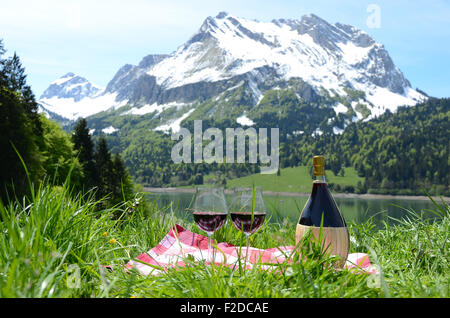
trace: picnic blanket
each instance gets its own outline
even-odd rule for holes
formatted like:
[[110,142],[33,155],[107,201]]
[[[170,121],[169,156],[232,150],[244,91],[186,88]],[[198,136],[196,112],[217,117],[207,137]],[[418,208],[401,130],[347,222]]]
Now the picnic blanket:
[[[258,266],[264,268],[270,268],[272,263],[274,265],[285,262],[287,257],[291,256],[295,246],[282,246],[274,248],[261,249],[250,247],[247,255],[247,247],[239,247],[225,242],[219,243],[214,246],[214,253],[208,253],[208,237],[190,231],[177,224],[176,224],[158,244],[148,252],[140,254],[136,259],[129,261],[126,265],[127,269],[135,268],[140,273],[144,275],[158,275],[164,272],[170,267],[184,267],[189,261],[186,260],[203,261],[207,264],[220,264],[232,267],[239,265],[249,269]],[[354,269],[358,272],[373,274],[378,272],[377,268],[370,263],[369,255],[365,253],[350,253],[345,264],[344,268],[350,269]]]

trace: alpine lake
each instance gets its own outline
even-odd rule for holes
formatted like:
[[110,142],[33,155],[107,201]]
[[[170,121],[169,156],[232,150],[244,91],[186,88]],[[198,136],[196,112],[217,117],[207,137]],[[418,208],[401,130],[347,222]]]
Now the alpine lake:
[[[439,219],[438,215],[431,211],[436,211],[436,207],[430,199],[426,197],[422,199],[414,198],[409,199],[404,197],[400,198],[368,198],[363,196],[345,197],[332,193],[338,207],[343,215],[346,222],[352,222],[358,224],[364,223],[371,218],[376,228],[383,229],[387,221],[391,225],[396,224],[400,220],[410,217],[413,214],[419,215],[423,218],[433,220]],[[282,223],[286,219],[291,222],[297,222],[304,206],[309,196],[308,194],[296,194],[292,193],[286,194],[268,194],[264,193],[263,196],[266,206],[267,214],[266,220],[270,222]],[[147,192],[147,197],[150,202],[156,203],[159,208],[166,213],[172,213],[181,218],[187,221],[193,221],[192,210],[195,195],[195,191],[180,191],[172,190],[168,191]],[[233,194],[226,190],[225,194],[228,205],[232,203]],[[436,202],[441,205],[441,200],[437,198]]]

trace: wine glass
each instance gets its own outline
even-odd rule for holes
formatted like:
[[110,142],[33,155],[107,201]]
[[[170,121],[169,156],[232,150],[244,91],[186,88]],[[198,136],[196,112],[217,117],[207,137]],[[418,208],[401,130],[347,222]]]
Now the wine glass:
[[247,260],[249,249],[249,241],[250,235],[256,232],[263,224],[265,219],[266,211],[265,203],[262,195],[262,191],[261,187],[255,187],[251,188],[234,189],[234,196],[230,208],[230,215],[234,226],[245,234],[247,243],[246,258]]
[[228,209],[223,188],[206,188],[198,187],[196,191],[193,214],[194,221],[199,228],[207,233],[208,239],[208,259],[210,259],[211,251],[211,244],[212,234],[223,226],[226,220]]

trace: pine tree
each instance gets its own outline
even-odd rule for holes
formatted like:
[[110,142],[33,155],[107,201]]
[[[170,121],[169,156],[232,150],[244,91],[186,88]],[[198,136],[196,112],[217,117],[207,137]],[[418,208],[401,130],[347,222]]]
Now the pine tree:
[[[2,70],[3,76],[0,76],[0,84],[10,90],[18,93],[21,98],[25,113],[30,118],[33,129],[33,132],[36,137],[42,137],[42,129],[38,113],[38,105],[35,99],[35,97],[30,87],[26,83],[26,78],[25,69],[22,65],[19,57],[15,52],[13,56],[3,61],[3,62],[0,66]],[[0,49],[0,54],[1,56],[2,49]],[[39,138],[37,138],[38,142]]]
[[74,147],[78,154],[78,159],[81,164],[83,168],[84,176],[84,180],[85,190],[88,190],[97,185],[97,176],[94,158],[94,144],[89,133],[86,119],[82,118],[76,123],[72,136],[72,140]]
[[[39,147],[42,143],[41,135],[39,135],[37,127],[40,127],[40,121],[37,112],[37,105],[29,87],[25,97],[23,93],[26,86],[24,70],[16,53],[12,58],[2,60],[1,56],[6,52],[0,39],[0,150],[0,198],[5,202],[8,198],[13,199],[14,196],[22,197],[28,190],[28,180],[35,184],[44,176],[44,169],[42,163],[42,155]],[[31,114],[31,105],[36,105],[35,116]],[[29,173],[28,177],[20,158],[21,157]]]
[[25,193],[27,186],[27,177],[19,156],[20,155],[30,173],[31,181],[36,181],[40,170],[40,163],[38,155],[38,149],[32,135],[32,131],[30,128],[30,122],[23,109],[23,106],[17,94],[9,90],[4,87],[0,87],[0,150],[0,182],[3,201],[5,202],[7,196],[16,195],[20,197]]
[[6,75],[7,81],[6,80],[7,88],[13,91],[20,91],[26,84],[26,78],[25,71],[21,64],[20,59],[15,52],[14,55],[5,61],[3,67],[3,71]]
[[112,162],[113,166],[114,182],[113,193],[113,197],[115,201],[119,201],[122,199],[128,200],[132,198],[133,192],[133,184],[130,176],[127,171],[125,167],[122,159],[119,154],[115,154]]
[[98,199],[103,198],[109,195],[111,200],[111,194],[113,193],[114,183],[116,182],[114,173],[113,168],[113,164],[106,140],[104,137],[100,137],[98,141],[97,148],[95,154],[95,164],[97,179],[98,181],[97,186],[98,188],[97,193]]

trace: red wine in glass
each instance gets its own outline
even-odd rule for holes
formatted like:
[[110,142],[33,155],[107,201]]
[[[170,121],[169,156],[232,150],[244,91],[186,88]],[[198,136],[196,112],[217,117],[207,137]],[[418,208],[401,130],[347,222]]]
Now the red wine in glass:
[[193,216],[195,222],[200,229],[208,233],[212,233],[221,228],[224,224],[226,220],[227,213],[216,212],[212,212],[194,211]]
[[[199,187],[196,192],[193,213],[193,217],[196,224],[199,228],[207,233],[208,239],[208,259],[211,259],[211,242],[213,233],[224,225],[227,217],[228,210],[223,188],[205,188]],[[212,258],[214,261],[214,251],[213,249]]]
[[249,248],[250,242],[249,237],[263,225],[265,219],[266,211],[265,203],[262,195],[262,191],[261,187],[252,187],[254,188],[235,189],[234,196],[230,209],[230,216],[233,223],[236,228],[244,233],[247,241],[246,259],[249,259]]
[[258,212],[254,212],[252,217],[252,211],[248,212],[230,212],[231,219],[233,223],[236,228],[242,231],[247,235],[250,235],[257,231],[263,224],[265,219],[265,213]]

